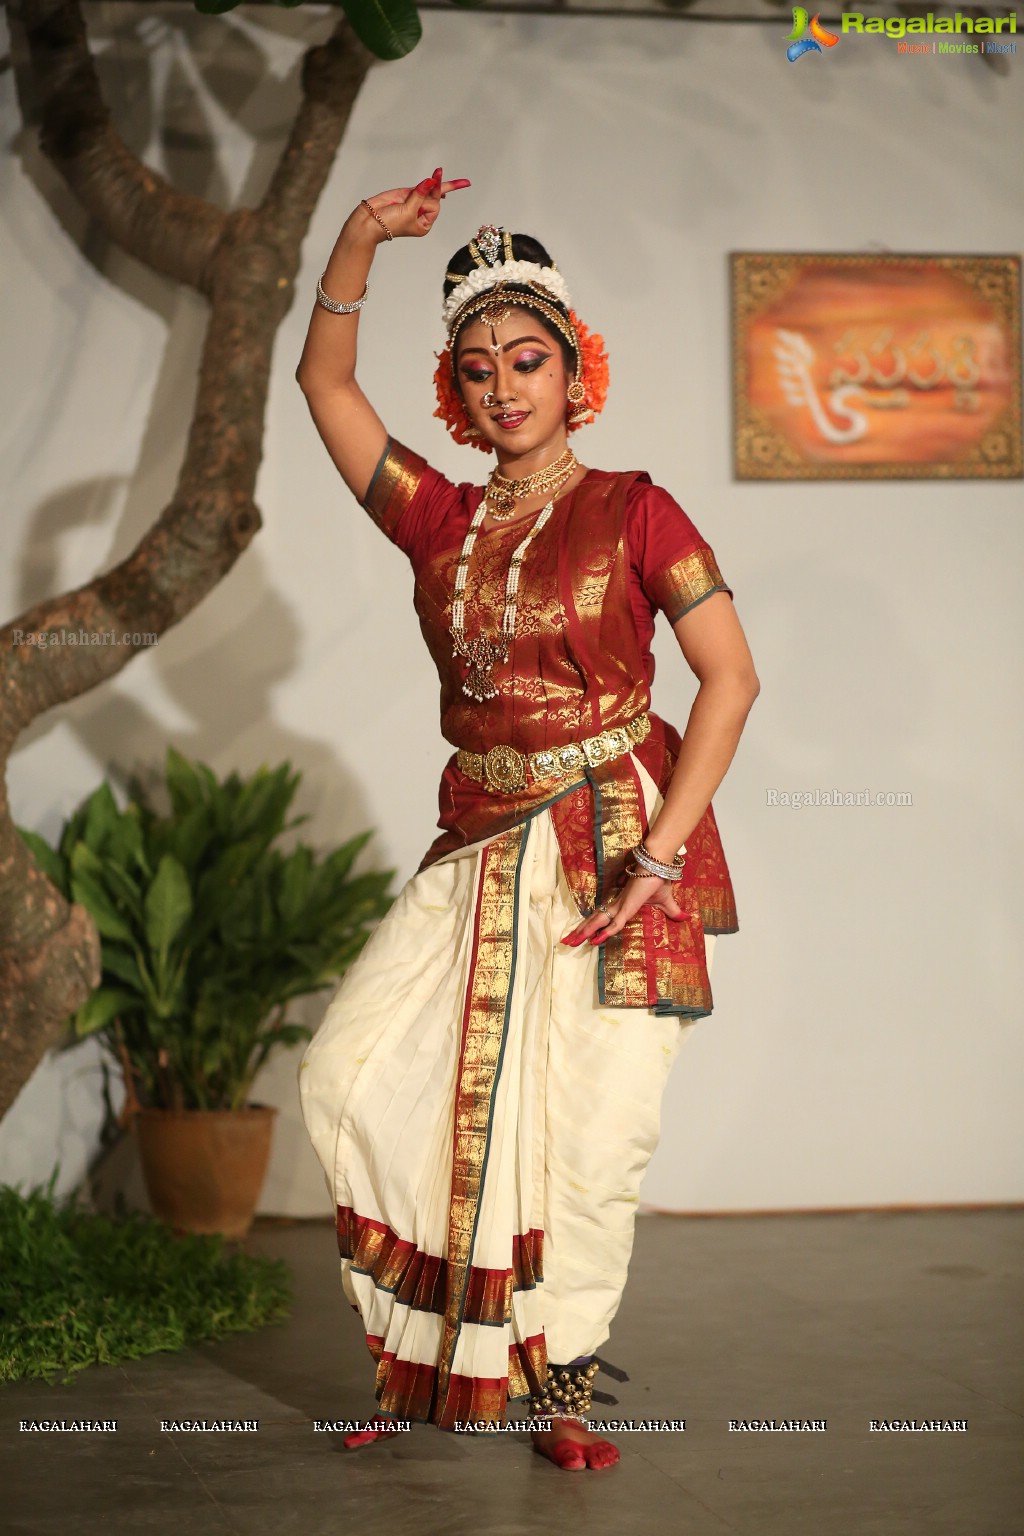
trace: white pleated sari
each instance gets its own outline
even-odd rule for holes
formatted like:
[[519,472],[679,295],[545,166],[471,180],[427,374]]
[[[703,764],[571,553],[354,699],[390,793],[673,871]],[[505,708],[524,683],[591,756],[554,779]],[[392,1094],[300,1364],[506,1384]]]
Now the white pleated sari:
[[[536,1389],[549,1362],[565,1363],[592,1354],[607,1338],[625,1285],[641,1179],[658,1140],[662,1096],[670,1067],[694,1023],[648,1009],[602,1007],[597,1000],[597,945],[564,946],[558,941],[582,921],[567,885],[548,808],[508,831],[449,855],[410,878],[339,986],[298,1070],[302,1112],[336,1212],[344,1294],[359,1313],[377,1369],[377,1412],[452,1428],[457,1420],[502,1420],[508,1402]],[[652,779],[634,757],[652,821],[662,800]],[[708,964],[716,940],[706,936]]]

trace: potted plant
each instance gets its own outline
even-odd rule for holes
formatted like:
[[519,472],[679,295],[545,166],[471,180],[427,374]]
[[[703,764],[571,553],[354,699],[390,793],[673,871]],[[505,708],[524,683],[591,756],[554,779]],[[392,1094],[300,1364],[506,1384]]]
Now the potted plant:
[[180,1229],[242,1237],[250,1228],[269,1157],[274,1108],[248,1102],[253,1080],[273,1050],[311,1037],[309,1027],[286,1016],[292,1000],[336,984],[394,899],[387,891],[395,870],[352,876],[350,868],[372,833],[361,833],[321,859],[303,842],[283,852],[277,840],[309,817],[285,819],[302,775],[287,763],[220,780],[206,764],[189,761],[169,746],[164,771],[170,813],[160,814],[137,779],[131,782],[129,803],[119,811],[109,784],[103,783],[67,820],[55,849],[37,834],[18,828],[40,866],[65,895],[89,908],[102,940],[102,982],[70,1021],[74,1039],[95,1034],[118,1061],[126,1083],[125,1116],[135,1127],[146,1185],[155,1214]]

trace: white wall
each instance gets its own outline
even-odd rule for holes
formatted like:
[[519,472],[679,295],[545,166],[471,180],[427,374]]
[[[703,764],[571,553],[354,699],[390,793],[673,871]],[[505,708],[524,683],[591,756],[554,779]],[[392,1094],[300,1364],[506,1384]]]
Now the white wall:
[[[445,258],[486,219],[537,233],[567,273],[581,315],[609,344],[613,381],[605,416],[574,445],[592,465],[646,468],[675,494],[715,547],[755,654],[763,690],[716,806],[738,895],[742,931],[717,946],[714,1015],[692,1032],[667,1092],[664,1136],[643,1191],[650,1205],[698,1211],[1021,1199],[1024,1182],[1017,1122],[1024,1047],[1018,1023],[1022,816],[1012,764],[1021,742],[1021,482],[739,484],[731,474],[727,260],[733,248],[1011,252],[1020,242],[1021,60],[1000,76],[968,59],[899,57],[889,39],[849,39],[830,55],[788,64],[779,28],[429,13],[415,54],[371,73],[307,240],[299,298],[279,332],[258,495],[266,524],[252,548],[200,610],[109,685],[35,722],[10,765],[16,819],[49,835],[102,776],[161,761],[167,740],[225,771],[290,758],[305,774],[301,805],[316,815],[304,832],[326,847],[372,825],[369,857],[409,878],[435,833],[437,781],[449,750],[437,732],[437,682],[411,609],[411,572],[337,480],[293,379],[316,283],[341,223],[358,197],[444,169],[473,179],[426,243],[401,242],[379,252],[362,324],[362,382],[395,435],[459,478],[481,475],[483,458],[454,446],[430,412]],[[204,305],[117,252],[84,219],[19,124],[10,72],[1,76],[0,439],[7,502],[0,611],[8,615],[123,558],[167,500],[191,410]],[[187,7],[86,6],[107,97],[126,140],[182,186],[226,203],[258,197],[292,114],[301,48],[327,35],[327,13],[253,8],[206,20]],[[95,1049],[46,1061],[0,1128],[0,1179],[37,1184],[61,1158],[61,1189],[78,1182],[94,1142],[100,1103]],[[264,1212],[324,1212],[324,1186],[298,1115],[291,1055],[258,1085],[282,1107]],[[783,809],[766,805],[767,789],[909,789],[913,807]],[[669,628],[659,620],[654,708],[683,728],[693,688]]]

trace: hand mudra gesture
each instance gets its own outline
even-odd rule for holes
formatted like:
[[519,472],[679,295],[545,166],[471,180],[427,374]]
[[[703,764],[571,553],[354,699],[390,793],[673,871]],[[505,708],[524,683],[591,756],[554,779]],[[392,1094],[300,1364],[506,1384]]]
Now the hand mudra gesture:
[[400,187],[376,194],[365,200],[374,213],[363,210],[366,218],[377,230],[381,243],[387,239],[382,224],[393,237],[421,237],[430,231],[440,211],[440,202],[449,192],[467,187],[472,183],[466,178],[444,181],[439,166],[431,176],[426,178],[414,187]]
[[670,881],[654,876],[630,878],[624,876],[619,885],[593,913],[574,927],[560,942],[574,947],[583,942],[599,944],[614,934],[619,933],[640,908],[646,904],[660,908],[672,922],[686,921],[687,914],[676,899]]

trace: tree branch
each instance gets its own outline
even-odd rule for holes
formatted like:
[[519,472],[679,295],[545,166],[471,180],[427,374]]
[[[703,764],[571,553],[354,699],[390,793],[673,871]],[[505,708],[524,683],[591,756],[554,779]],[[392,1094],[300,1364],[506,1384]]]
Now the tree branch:
[[335,133],[343,133],[363,80],[373,60],[343,17],[325,44],[309,49],[302,63],[303,100],[282,153],[258,209],[270,221],[300,219],[308,224],[336,155],[331,146]]
[[[36,716],[114,676],[146,642],[139,635],[161,635],[191,612],[233,566],[262,521],[253,497],[260,460],[273,345],[281,320],[293,301],[302,242],[370,61],[342,17],[328,43],[307,52],[302,75],[304,99],[261,207],[221,213],[200,200],[178,193],[134,160],[108,122],[76,0],[21,0],[31,39],[29,56],[42,100],[45,149],[75,192],[120,243],[150,267],[200,287],[212,305],[200,363],[195,409],[174,497],[126,560],[85,585],[38,603],[0,630],[0,1116],[41,1058],[59,1039],[64,1022],[100,981],[100,945],[85,909],[68,903],[35,865],[10,816],[3,771],[19,734]],[[103,638],[106,643],[42,646],[31,637],[63,628]]]
[[110,123],[108,108],[103,100],[78,0],[17,0],[38,101],[41,147],[79,200],[118,245],[152,269],[206,292],[208,270],[224,230],[225,213],[203,198],[178,191],[134,155]]

